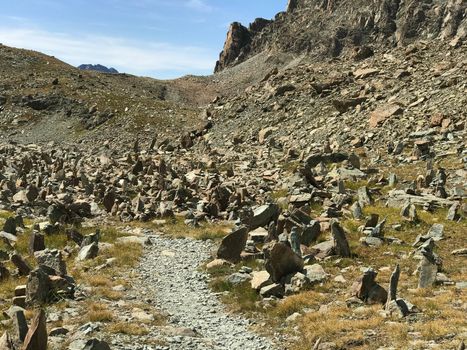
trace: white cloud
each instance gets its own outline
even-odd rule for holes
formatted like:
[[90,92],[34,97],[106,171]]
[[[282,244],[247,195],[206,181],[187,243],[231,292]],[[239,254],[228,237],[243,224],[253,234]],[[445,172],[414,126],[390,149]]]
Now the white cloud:
[[214,9],[203,0],[189,0],[186,2],[186,6],[193,9],[197,11],[204,12],[212,12],[213,10]]
[[150,42],[139,42],[121,38],[92,35],[81,35],[72,36],[68,34],[52,32],[30,28],[21,28],[13,29],[0,26],[0,41],[6,45],[39,51],[56,57],[75,66],[84,63],[97,63],[114,67],[120,71],[140,75],[150,75],[163,78],[170,78],[186,74],[205,74],[212,71],[218,53],[200,47],[178,46],[166,43]]

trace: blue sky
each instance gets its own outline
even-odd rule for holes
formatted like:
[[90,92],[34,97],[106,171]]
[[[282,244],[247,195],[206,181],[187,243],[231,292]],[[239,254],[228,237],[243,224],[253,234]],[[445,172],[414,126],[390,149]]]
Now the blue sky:
[[101,64],[114,67],[122,72],[159,78],[172,78],[187,74],[207,74],[211,73],[223,45],[228,25],[235,20],[247,24],[257,17],[273,18],[276,13],[285,9],[287,0],[10,0],[3,3],[0,15],[0,43],[11,46],[36,50],[52,55],[72,65],[86,63]]

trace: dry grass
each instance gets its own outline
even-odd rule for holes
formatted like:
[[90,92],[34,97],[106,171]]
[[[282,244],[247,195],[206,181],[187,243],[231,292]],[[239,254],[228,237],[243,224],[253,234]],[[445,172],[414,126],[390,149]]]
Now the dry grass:
[[194,227],[188,226],[184,223],[184,219],[181,217],[176,217],[173,219],[168,219],[166,224],[157,227],[157,229],[161,231],[165,234],[174,238],[184,238],[188,237],[200,240],[217,240],[221,239],[227,235],[232,227],[231,223],[200,223],[200,227]]
[[[375,213],[380,215],[380,219],[387,218],[385,234],[403,240],[402,244],[385,244],[380,247],[365,247],[358,242],[361,236],[357,229],[364,222],[348,219],[342,220],[354,257],[350,259],[327,260],[320,263],[331,277],[323,284],[265,307],[258,296],[249,289],[249,283],[235,287],[225,281],[225,277],[240,268],[241,264],[234,267],[223,267],[209,271],[213,279],[211,286],[217,292],[230,292],[221,298],[231,310],[244,313],[262,320],[275,329],[281,329],[294,339],[289,349],[298,350],[312,348],[317,339],[321,338],[323,342],[334,342],[340,349],[360,349],[370,350],[390,345],[398,349],[410,348],[417,349],[426,349],[426,342],[433,341],[441,345],[440,349],[455,349],[459,342],[459,335],[467,332],[465,316],[466,293],[452,286],[421,290],[417,290],[418,277],[415,273],[418,263],[410,254],[414,249],[412,245],[418,235],[427,233],[433,223],[442,223],[445,227],[444,232],[446,238],[437,243],[436,251],[443,259],[444,272],[455,281],[465,281],[466,271],[462,258],[451,255],[452,250],[465,246],[466,220],[456,223],[445,220],[446,210],[439,210],[433,213],[427,213],[418,208],[420,222],[416,224],[406,222],[401,218],[399,209],[385,207],[378,203],[363,210],[365,215]],[[380,313],[382,305],[366,306],[355,309],[347,308],[345,301],[350,297],[349,290],[351,285],[361,274],[360,268],[370,266],[378,271],[377,282],[387,289],[391,272],[396,264],[400,264],[402,272],[400,280],[398,296],[407,300],[419,308],[422,313],[401,320],[396,318],[384,318]],[[289,326],[285,322],[285,318],[297,312],[303,315]],[[333,281],[333,276],[342,275],[348,281],[344,284]],[[402,228],[397,231],[391,227],[395,224],[401,224]],[[254,266],[255,270],[263,269],[263,266]]]
[[110,322],[114,319],[114,315],[112,311],[110,310],[109,310],[108,306],[102,303],[92,302],[90,303],[89,303],[86,309],[87,312],[85,318],[86,316],[87,321],[92,322]]
[[127,322],[118,322],[108,325],[106,328],[107,331],[114,334],[124,334],[134,336],[141,336],[149,334],[149,330],[143,325],[137,323]]
[[231,311],[245,313],[250,315],[261,311],[260,307],[258,303],[260,299],[257,292],[252,289],[249,282],[245,282],[235,286],[228,282],[224,278],[221,277],[214,279],[209,283],[212,290],[219,293],[224,292],[228,292],[221,296],[222,301],[228,305]]

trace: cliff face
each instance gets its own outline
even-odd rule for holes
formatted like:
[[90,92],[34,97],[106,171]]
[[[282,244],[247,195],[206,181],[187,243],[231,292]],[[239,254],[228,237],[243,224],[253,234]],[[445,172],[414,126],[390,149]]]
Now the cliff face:
[[258,19],[247,28],[238,23],[232,24],[215,70],[217,72],[239,63],[256,54],[266,50],[279,52],[306,53],[319,59],[334,57],[354,53],[366,45],[377,47],[385,47],[404,46],[416,40],[445,40],[455,46],[467,37],[467,2],[463,0],[432,0],[428,1],[376,0],[289,0],[286,11],[277,14],[273,21]]

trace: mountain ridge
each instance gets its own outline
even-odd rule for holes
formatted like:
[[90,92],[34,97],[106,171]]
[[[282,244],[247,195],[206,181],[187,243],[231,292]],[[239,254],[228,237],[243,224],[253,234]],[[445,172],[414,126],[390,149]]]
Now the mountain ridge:
[[111,67],[109,68],[100,64],[82,64],[77,67],[77,68],[81,70],[90,70],[99,72],[104,73],[117,74],[119,73],[115,68]]

